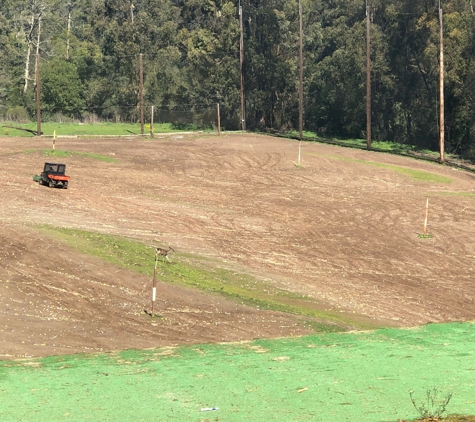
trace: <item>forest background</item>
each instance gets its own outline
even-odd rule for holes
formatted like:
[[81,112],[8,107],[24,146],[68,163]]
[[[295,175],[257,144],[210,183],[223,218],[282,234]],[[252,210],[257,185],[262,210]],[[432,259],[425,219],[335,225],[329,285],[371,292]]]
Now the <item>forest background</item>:
[[[212,120],[219,102],[222,124],[227,130],[241,129],[240,54],[240,27],[239,4],[242,8],[244,58],[243,65],[246,129],[286,131],[298,128],[299,112],[299,2],[294,0],[19,0],[0,0],[0,116],[3,120],[24,122],[36,118],[36,54],[40,57],[42,120],[93,122],[97,121],[136,122],[139,118],[139,58],[142,53],[146,119],[154,106],[157,121]],[[384,140],[437,150],[439,143],[438,113],[439,55],[439,4],[444,14],[445,92],[445,149],[468,158],[475,158],[475,18],[472,0],[367,0],[307,0],[301,0],[303,21],[304,129],[325,136],[364,138],[366,127],[366,12],[369,5],[371,23],[372,137],[376,140]]]

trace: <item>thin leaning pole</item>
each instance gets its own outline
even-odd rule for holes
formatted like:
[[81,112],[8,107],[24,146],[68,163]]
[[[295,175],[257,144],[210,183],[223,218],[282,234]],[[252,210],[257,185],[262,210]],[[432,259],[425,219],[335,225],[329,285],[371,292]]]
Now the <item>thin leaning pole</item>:
[[158,254],[156,251],[155,255],[154,272],[153,276],[152,289],[152,318],[154,317],[155,309],[156,291],[156,278],[157,268]]

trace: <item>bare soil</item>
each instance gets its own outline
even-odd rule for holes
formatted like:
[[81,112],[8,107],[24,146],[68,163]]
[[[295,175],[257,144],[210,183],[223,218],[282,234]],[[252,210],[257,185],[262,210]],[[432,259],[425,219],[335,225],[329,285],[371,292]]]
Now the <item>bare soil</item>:
[[[264,136],[234,134],[222,136],[171,135],[151,140],[134,138],[57,139],[56,149],[105,155],[117,160],[111,163],[80,155],[50,160],[40,150],[51,149],[51,138],[0,138],[2,192],[0,210],[0,359],[198,343],[247,340],[255,338],[303,335],[310,332],[296,316],[244,307],[214,295],[160,282],[158,288],[157,307],[164,318],[152,320],[142,312],[150,305],[150,279],[79,253],[39,231],[36,224],[46,224],[132,237],[151,245],[172,246],[177,252],[175,260],[183,253],[205,256],[225,267],[247,272],[281,288],[317,298],[324,308],[384,325],[407,327],[432,322],[475,320],[473,267],[475,263],[475,175],[432,163],[391,155],[303,142],[301,166],[297,166],[298,142]],[[45,161],[64,161],[71,180],[68,190],[47,188],[32,181],[41,170]],[[397,168],[425,171],[451,178],[451,183],[418,181]],[[417,237],[423,231],[426,201],[429,197],[428,239]]]

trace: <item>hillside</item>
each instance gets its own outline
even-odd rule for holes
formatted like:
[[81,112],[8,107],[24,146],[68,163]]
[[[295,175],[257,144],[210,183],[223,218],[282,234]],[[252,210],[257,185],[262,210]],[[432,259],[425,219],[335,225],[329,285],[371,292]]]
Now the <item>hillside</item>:
[[[376,326],[411,326],[433,322],[473,320],[475,288],[471,280],[475,255],[473,174],[407,158],[303,142],[301,167],[296,166],[297,142],[269,137],[248,135],[198,137],[177,135],[148,141],[135,138],[105,139],[58,139],[56,149],[72,153],[68,156],[45,157],[52,144],[48,139],[3,138],[1,176],[4,181],[0,211],[2,249],[0,255],[0,306],[2,341],[1,358],[154,347],[191,343],[218,342],[301,335],[312,331],[308,318],[243,306],[219,296],[168,283],[159,283],[157,305],[162,318],[152,321],[143,311],[150,306],[151,277],[82,253],[45,229],[45,225],[120,236],[150,245],[172,245],[176,252],[172,264],[159,263],[159,280],[164,269],[200,256],[209,265],[251,275],[264,287],[310,298],[314,308],[340,318],[342,329]],[[31,179],[49,159],[66,162],[71,180],[69,190],[42,188]],[[427,197],[429,201],[429,238],[421,238]],[[153,248],[149,268],[153,269]]]

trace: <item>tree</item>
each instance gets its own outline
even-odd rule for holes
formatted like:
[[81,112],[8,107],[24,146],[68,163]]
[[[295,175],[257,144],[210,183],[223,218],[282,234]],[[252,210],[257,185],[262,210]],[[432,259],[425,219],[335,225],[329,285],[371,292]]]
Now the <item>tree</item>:
[[80,116],[85,107],[83,95],[83,86],[79,77],[76,65],[61,58],[56,58],[46,63],[41,70],[41,79],[42,109],[51,116],[57,113],[72,117]]
[[249,128],[265,128],[288,129],[298,127],[298,44],[299,34],[298,9],[296,1],[284,0],[274,1],[266,0],[255,2],[247,0],[243,2],[243,11],[245,26],[244,46],[245,54],[244,66],[247,120]]

